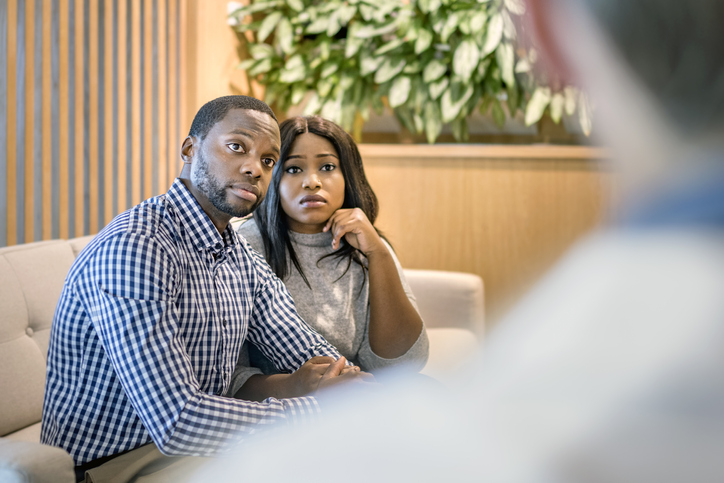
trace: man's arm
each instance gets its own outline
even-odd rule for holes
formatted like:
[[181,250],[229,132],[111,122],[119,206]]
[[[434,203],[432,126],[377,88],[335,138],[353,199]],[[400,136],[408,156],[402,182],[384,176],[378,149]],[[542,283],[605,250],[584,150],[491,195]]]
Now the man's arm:
[[[82,288],[93,325],[128,399],[155,443],[165,455],[213,455],[230,449],[235,441],[261,424],[308,417],[318,412],[318,405],[313,398],[288,399],[283,401],[270,399],[262,403],[232,399],[202,392],[180,329],[180,319],[174,302],[182,287],[180,268],[168,246],[163,248],[157,240],[143,235],[124,234],[107,241],[93,260],[90,275]],[[209,363],[215,364],[214,355],[209,355]]]

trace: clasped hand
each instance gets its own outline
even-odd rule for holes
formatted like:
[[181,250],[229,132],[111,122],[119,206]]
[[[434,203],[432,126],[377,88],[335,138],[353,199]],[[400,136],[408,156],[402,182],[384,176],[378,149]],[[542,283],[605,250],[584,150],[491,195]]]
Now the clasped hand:
[[335,361],[332,357],[324,356],[317,356],[308,360],[296,371],[289,375],[289,389],[297,396],[308,395],[316,395],[318,391],[340,384],[349,383],[357,384],[374,382],[374,377],[370,374],[362,371],[356,366],[346,366],[346,359],[341,357]]

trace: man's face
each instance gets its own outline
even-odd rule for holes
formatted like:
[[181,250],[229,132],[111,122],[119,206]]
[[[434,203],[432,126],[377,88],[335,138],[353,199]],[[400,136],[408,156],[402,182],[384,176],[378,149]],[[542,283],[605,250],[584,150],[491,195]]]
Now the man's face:
[[280,136],[277,123],[267,114],[255,110],[233,109],[227,113],[225,117],[214,125],[203,141],[197,144],[192,159],[190,178],[196,198],[213,221],[215,222],[248,215],[262,202],[269,184],[273,167],[278,159],[280,147]]

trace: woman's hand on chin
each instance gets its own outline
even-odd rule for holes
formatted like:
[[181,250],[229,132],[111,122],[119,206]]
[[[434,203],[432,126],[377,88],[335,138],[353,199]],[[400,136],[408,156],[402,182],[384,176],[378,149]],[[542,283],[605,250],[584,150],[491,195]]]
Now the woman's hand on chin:
[[343,235],[349,244],[363,253],[368,257],[373,253],[382,250],[387,251],[381,238],[363,211],[357,207],[352,209],[339,209],[330,217],[323,229],[324,232],[330,231],[333,235],[332,246],[334,250],[338,249]]

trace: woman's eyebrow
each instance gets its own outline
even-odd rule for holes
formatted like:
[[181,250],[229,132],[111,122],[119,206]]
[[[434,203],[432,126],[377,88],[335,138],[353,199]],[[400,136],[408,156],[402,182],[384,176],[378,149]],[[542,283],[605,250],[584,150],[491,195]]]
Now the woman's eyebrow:
[[338,158],[338,156],[336,154],[332,153],[321,153],[316,155],[317,158],[330,157],[330,156],[333,157]]

